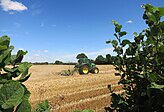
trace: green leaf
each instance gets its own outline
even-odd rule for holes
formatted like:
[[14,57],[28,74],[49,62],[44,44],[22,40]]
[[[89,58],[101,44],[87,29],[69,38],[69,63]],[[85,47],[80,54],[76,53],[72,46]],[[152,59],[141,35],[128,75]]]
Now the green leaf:
[[10,68],[4,67],[6,68],[3,68],[5,72],[11,72],[12,73],[18,70],[18,68]]
[[27,51],[24,52],[23,50],[19,50],[16,55],[12,55],[11,58],[11,64],[13,65],[17,65],[15,64],[21,63],[22,60],[24,55],[27,54]]
[[115,26],[120,24],[117,23],[119,22],[117,22],[114,20],[112,20],[112,22]]
[[136,38],[138,36],[137,32],[134,32],[133,34]]
[[0,39],[0,45],[3,46],[7,46],[8,47],[10,43],[10,38],[7,36],[2,36]]
[[20,81],[25,81],[30,77],[30,73],[28,76],[28,72],[29,68],[33,65],[27,62],[23,62],[25,63],[20,64],[18,68],[18,69],[22,74],[19,80]]
[[119,46],[117,47],[113,50],[117,52],[117,54],[122,54],[123,52],[123,51],[122,47]]
[[119,24],[114,20],[112,20],[112,22],[115,26],[115,30],[116,34],[117,32],[121,32],[120,31],[122,27],[123,26]]
[[50,112],[49,103],[48,105],[48,100],[46,100],[42,102],[37,105],[36,112]]
[[149,20],[155,22],[157,21],[156,18],[152,13],[148,12],[147,15]]
[[115,32],[114,35],[117,39],[119,39],[117,34]]
[[28,100],[24,100],[20,103],[22,104],[18,104],[20,105],[16,108],[16,112],[31,112],[31,106]]
[[127,39],[123,40],[121,44],[123,47],[126,46],[126,45],[132,43],[128,40]]
[[112,40],[111,42],[114,48],[115,47],[119,44],[118,43],[116,40]]
[[112,40],[109,40],[105,42],[108,44],[111,43]]
[[155,83],[156,82],[152,82],[150,88],[155,89],[161,89],[159,90],[164,89],[164,85],[160,85]]
[[24,93],[24,97],[23,95],[22,100],[28,100],[30,96],[31,93],[30,92],[26,87],[26,85],[25,87],[22,83],[22,85],[24,88],[25,92]]
[[164,7],[158,7],[159,12],[161,17],[164,16]]
[[0,68],[3,68],[4,67],[9,63],[11,54],[11,50],[5,50],[0,56]]
[[18,69],[20,72],[24,72],[32,66],[33,65],[27,62],[23,62],[25,63],[20,64],[18,68]]
[[0,51],[6,50],[7,48],[7,46],[5,45],[0,45]]
[[19,104],[20,103],[21,103],[23,95],[24,95],[24,89],[23,87],[19,82],[15,81],[10,81],[7,83],[3,85],[5,86],[1,87],[0,92],[0,105],[1,105],[3,109],[7,109],[15,106]]
[[127,32],[125,31],[121,31],[123,32],[119,32],[119,36],[121,37],[127,34]]
[[27,81],[31,75],[31,73],[25,76],[20,78],[18,81],[23,82]]
[[164,52],[164,44],[160,46],[159,49],[160,52]]
[[118,45],[118,42],[115,40],[110,40],[105,42],[108,43],[106,44],[111,43],[112,44],[114,48]]
[[115,26],[115,32],[120,32],[122,27],[122,25],[119,25]]

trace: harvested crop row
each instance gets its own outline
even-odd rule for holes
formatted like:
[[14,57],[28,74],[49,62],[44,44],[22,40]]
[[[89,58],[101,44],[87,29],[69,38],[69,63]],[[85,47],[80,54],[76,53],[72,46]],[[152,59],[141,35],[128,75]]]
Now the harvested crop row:
[[[65,110],[66,111],[73,109],[80,108],[87,108],[90,104],[90,108],[93,109],[100,110],[108,104],[109,104],[108,99],[109,101],[108,97],[100,97],[103,96],[109,95],[109,91],[107,87],[109,84],[113,84],[112,88],[117,88],[114,90],[118,90],[122,87],[115,87],[117,86],[116,82],[120,79],[114,75],[114,70],[112,66],[102,65],[98,66],[100,70],[100,74],[95,74],[81,75],[77,74],[72,76],[61,76],[56,73],[56,72],[60,71],[57,69],[63,70],[63,69],[67,70],[67,69],[72,67],[66,65],[58,66],[49,65],[45,66],[41,65],[43,66],[36,65],[38,66],[33,66],[30,70],[32,73],[32,77],[25,83],[28,88],[31,92],[30,101],[33,105],[33,106],[39,102],[44,101],[42,100],[48,99],[49,102],[52,108],[53,109],[57,109],[59,110],[52,110],[55,112],[60,112],[59,109],[64,111]],[[97,102],[97,104],[93,104],[92,100]]]

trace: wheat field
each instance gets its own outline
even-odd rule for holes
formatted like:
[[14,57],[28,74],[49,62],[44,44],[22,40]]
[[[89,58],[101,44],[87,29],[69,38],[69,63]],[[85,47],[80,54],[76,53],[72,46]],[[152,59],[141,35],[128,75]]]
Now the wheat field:
[[59,72],[63,70],[73,69],[74,65],[34,65],[30,68],[29,72],[32,73],[32,74],[28,81],[25,82],[25,84],[30,91],[31,92],[30,101],[33,107],[38,103],[42,101],[47,99],[49,102],[51,109],[52,112],[71,112],[74,110],[78,110],[91,109],[96,111],[97,112],[102,112],[104,111],[104,107],[109,106],[110,102],[110,92],[107,87],[110,84],[112,84],[113,88],[117,88],[115,90],[119,92],[121,89],[121,87],[117,85],[117,83],[120,77],[114,75],[115,70],[113,66],[109,65],[98,65],[99,70],[100,70],[99,74],[94,74],[80,75],[77,73],[72,76],[63,76],[59,75]]

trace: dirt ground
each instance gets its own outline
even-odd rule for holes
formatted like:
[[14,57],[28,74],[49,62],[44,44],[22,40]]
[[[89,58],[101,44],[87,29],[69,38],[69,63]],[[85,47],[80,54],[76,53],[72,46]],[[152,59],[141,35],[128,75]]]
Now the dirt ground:
[[118,85],[117,84],[118,81],[120,77],[114,75],[114,67],[110,65],[98,65],[99,70],[100,70],[99,74],[94,74],[82,75],[76,74],[72,76],[62,76],[58,74],[60,71],[64,70],[73,69],[74,66],[70,65],[33,65],[30,69],[30,73],[33,73],[32,74],[28,81],[25,82],[25,84],[31,92],[30,101],[34,107],[37,103],[38,103],[46,99],[48,100],[50,105],[51,109],[52,112],[71,112],[74,110],[92,109],[96,111],[97,112],[103,112],[105,106],[109,106],[110,100],[110,92],[107,87],[110,84],[118,89],[118,91],[120,90]]

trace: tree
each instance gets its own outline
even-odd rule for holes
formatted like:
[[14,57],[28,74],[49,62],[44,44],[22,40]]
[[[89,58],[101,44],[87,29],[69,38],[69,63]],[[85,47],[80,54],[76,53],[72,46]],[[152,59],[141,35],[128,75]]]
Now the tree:
[[76,59],[85,58],[89,58],[83,53],[81,53],[77,55],[76,58]]
[[96,59],[95,60],[95,64],[106,64],[106,57],[105,59],[102,55],[98,55]]
[[63,64],[63,62],[58,60],[57,61],[56,59],[55,64]]
[[114,48],[114,50],[117,54],[117,56],[113,58],[113,62],[116,70],[118,71],[121,78],[118,84],[122,84],[124,92],[122,94],[118,94],[114,93],[110,85],[109,84],[109,89],[113,92],[111,96],[112,96],[112,100],[111,107],[106,108],[106,110],[111,112],[115,111],[122,112],[160,112],[164,111],[164,21],[161,21],[164,14],[164,7],[154,7],[148,4],[143,6],[144,10],[143,18],[148,26],[148,28],[143,30],[142,32],[138,34],[134,31],[134,41],[130,41],[126,39],[122,40],[122,37],[128,33],[121,30],[123,26],[114,21],[113,22],[115,27],[115,31],[114,35],[117,40],[111,40],[106,43],[111,43]]
[[112,64],[112,56],[109,54],[107,54],[106,57],[106,64]]

